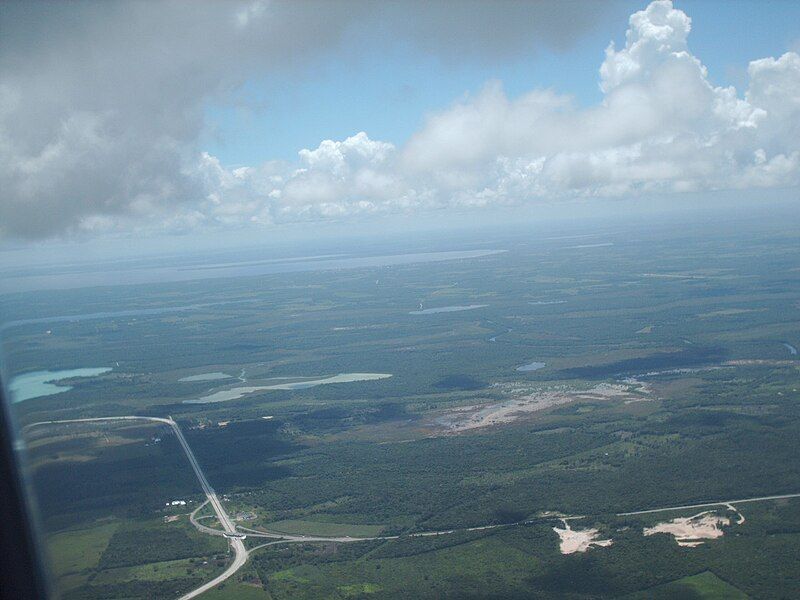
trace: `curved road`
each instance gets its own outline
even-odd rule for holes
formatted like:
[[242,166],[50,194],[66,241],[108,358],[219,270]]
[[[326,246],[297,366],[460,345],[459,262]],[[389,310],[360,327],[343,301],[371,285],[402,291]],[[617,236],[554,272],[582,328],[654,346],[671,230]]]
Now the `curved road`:
[[229,538],[230,542],[235,554],[234,560],[228,568],[221,574],[215,578],[192,591],[180,597],[179,600],[188,600],[197,596],[215,587],[230,577],[246,563],[248,557],[248,553],[241,538]]
[[216,586],[230,577],[246,563],[248,554],[243,542],[245,535],[237,531],[234,525],[205,476],[190,447],[177,423],[170,418],[149,417],[141,416],[120,416],[118,417],[107,417],[46,421],[39,422],[28,425],[26,429],[36,426],[77,423],[120,421],[132,421],[141,420],[162,423],[170,426],[174,432],[191,465],[198,480],[222,527],[223,531],[215,530],[198,524],[192,519],[193,524],[204,532],[227,537],[234,553],[234,560],[224,572],[212,580],[179,598],[179,600],[188,600],[195,597]]
[[[215,587],[236,573],[246,562],[250,552],[266,546],[285,543],[316,542],[350,542],[399,539],[400,535],[367,537],[330,537],[288,534],[257,530],[244,527],[237,529],[220,502],[214,490],[210,485],[177,423],[170,418],[135,416],[120,416],[64,420],[44,421],[27,425],[24,429],[36,426],[75,423],[142,420],[167,424],[171,427],[184,451],[207,498],[206,502],[197,507],[190,515],[190,521],[198,530],[211,535],[223,536],[228,539],[234,554],[234,560],[222,574],[179,598],[178,600],[189,600]],[[783,499],[796,498],[800,497],[800,493],[756,497],[641,510],[617,513],[616,516],[631,516],[670,511]],[[459,529],[410,533],[406,537],[421,537],[446,535],[462,531],[473,531],[527,524],[531,521],[521,521],[515,523],[490,525]],[[215,529],[198,522],[196,515],[207,503],[211,505],[223,530]],[[242,542],[246,535],[256,538],[269,538],[273,540],[255,547],[248,551]]]
[[728,500],[717,502],[710,502],[679,506],[675,506],[629,512],[617,513],[616,516],[629,516],[647,514],[688,509],[709,507],[716,506],[723,506],[764,501],[796,498],[800,497],[800,493],[787,494],[755,497],[733,500]]

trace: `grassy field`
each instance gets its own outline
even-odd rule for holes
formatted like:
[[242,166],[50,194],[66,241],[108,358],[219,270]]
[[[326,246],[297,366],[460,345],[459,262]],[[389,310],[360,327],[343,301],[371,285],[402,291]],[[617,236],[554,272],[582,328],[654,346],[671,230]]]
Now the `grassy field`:
[[[399,557],[371,557],[369,552],[357,560],[328,562],[320,565],[303,565],[261,576],[268,581],[267,590],[276,598],[309,598],[318,597],[345,598],[359,590],[387,597],[402,595],[409,597],[440,597],[456,592],[466,595],[477,593],[489,583],[497,596],[513,590],[521,577],[535,569],[536,559],[529,554],[502,542],[499,538],[492,536],[434,551]],[[269,564],[265,559],[259,559],[256,565]]]
[[52,560],[51,565],[54,576],[61,577],[68,574],[82,572],[96,567],[111,538],[120,524],[119,522],[106,522],[86,529],[68,530],[52,535],[48,540],[48,551]]
[[[102,507],[125,506],[125,510],[112,510],[114,515],[96,519],[103,510],[68,501],[59,519],[69,526],[47,537],[52,573],[67,598],[114,597],[117,593],[170,598],[174,592],[188,589],[218,574],[228,562],[227,545],[224,540],[197,532],[189,523],[186,513],[191,507],[162,507],[143,511],[119,494],[126,484],[115,478],[118,469],[128,469],[127,478],[139,482],[140,475],[148,474],[158,479],[158,468],[172,468],[170,460],[164,465],[154,460],[155,471],[148,471],[148,462],[139,463],[140,457],[158,458],[162,446],[152,445],[153,436],[161,433],[156,427],[122,427],[115,430],[126,442],[120,445],[117,435],[89,435],[59,436],[51,444],[41,443],[32,451],[41,453],[38,467],[45,470],[52,461],[47,459],[55,452],[59,454],[58,468],[68,470],[76,466],[95,465],[112,476],[96,475],[82,486],[54,488],[50,500],[55,503],[69,497],[85,498],[88,490],[102,490],[108,495],[93,499]],[[168,457],[175,457],[175,452],[167,450]],[[70,456],[81,458],[71,463]],[[132,447],[131,454],[121,450]],[[159,494],[171,488],[167,485]]]
[[203,595],[204,600],[271,600],[272,596],[259,586],[249,584],[237,583],[225,583],[220,587],[208,592]]
[[703,600],[745,600],[749,597],[740,590],[727,583],[710,571],[705,571],[696,575],[688,576],[641,593],[630,595],[631,600],[649,598],[657,599],[680,598]]
[[134,580],[141,581],[163,581],[177,578],[191,573],[210,580],[220,571],[214,561],[208,562],[197,558],[193,558],[141,564],[129,567],[110,568],[100,571],[92,580],[94,584],[112,584],[117,582]]

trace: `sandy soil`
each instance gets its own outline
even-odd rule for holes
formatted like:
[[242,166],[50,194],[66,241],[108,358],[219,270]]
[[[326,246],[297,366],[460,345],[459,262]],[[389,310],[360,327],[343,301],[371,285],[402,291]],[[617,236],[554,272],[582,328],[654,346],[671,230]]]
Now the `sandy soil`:
[[[720,527],[730,525],[730,519],[716,514],[712,511],[705,511],[689,517],[681,517],[665,522],[659,523],[650,528],[644,528],[643,532],[645,536],[653,535],[657,533],[666,533],[672,535],[680,546],[687,547],[695,547],[701,544],[707,539],[715,539],[723,536],[724,532]],[[738,521],[743,522],[743,518]]]
[[[588,389],[580,390],[564,388],[541,390],[532,390],[521,384],[508,384],[496,385],[511,398],[500,402],[454,408],[436,417],[433,422],[434,427],[453,433],[457,433],[497,425],[507,424],[529,416],[533,413],[557,406],[578,401],[609,401],[613,400],[632,401],[647,399],[640,394],[649,394],[651,390],[645,383],[628,380],[627,385],[602,383]],[[632,384],[639,385],[640,395],[629,391]]]
[[578,552],[585,552],[592,546],[606,547],[612,545],[613,539],[599,540],[595,539],[599,536],[599,531],[595,529],[573,530],[566,519],[561,519],[565,528],[552,527],[560,539],[560,552],[563,554],[570,554]]

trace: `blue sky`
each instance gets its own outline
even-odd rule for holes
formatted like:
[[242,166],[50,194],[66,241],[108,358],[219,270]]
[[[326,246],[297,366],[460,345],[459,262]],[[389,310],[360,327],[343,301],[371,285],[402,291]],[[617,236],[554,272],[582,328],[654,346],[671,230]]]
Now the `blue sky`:
[[[208,127],[201,141],[203,149],[218,157],[225,166],[253,165],[269,159],[295,160],[300,148],[314,148],[324,139],[340,140],[363,130],[371,137],[400,145],[421,125],[427,113],[444,109],[466,94],[477,94],[489,80],[499,80],[510,97],[537,88],[551,88],[574,96],[578,105],[587,106],[601,101],[598,72],[608,41],[623,45],[630,14],[647,6],[647,2],[617,2],[610,5],[602,21],[563,52],[538,48],[512,56],[479,61],[467,59],[455,65],[398,41],[379,53],[367,53],[363,39],[350,41],[301,72],[285,72],[249,82],[223,104],[208,104],[206,112]],[[735,0],[723,3],[703,1],[675,1],[675,7],[684,10],[692,19],[691,50],[708,68],[710,81],[716,85],[734,85],[740,93],[747,80],[746,71],[749,60],[782,54],[800,47],[800,2]]]

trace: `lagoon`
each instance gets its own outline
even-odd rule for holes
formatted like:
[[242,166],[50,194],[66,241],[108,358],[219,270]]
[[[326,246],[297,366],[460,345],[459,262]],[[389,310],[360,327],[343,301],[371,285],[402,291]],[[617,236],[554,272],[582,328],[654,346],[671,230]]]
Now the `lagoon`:
[[544,368],[547,364],[543,362],[532,362],[518,367],[517,366],[516,370],[522,372],[529,372],[538,370]]
[[197,382],[212,381],[232,378],[233,376],[220,372],[212,372],[210,373],[206,373],[189,376],[181,378],[177,381],[182,382]]
[[12,402],[16,403],[35,398],[62,393],[70,390],[75,386],[67,385],[57,385],[57,382],[68,379],[82,377],[92,377],[112,371],[112,368],[103,367],[99,368],[84,368],[56,371],[36,371],[22,374],[12,378],[9,385],[9,390]]
[[90,264],[78,272],[67,272],[55,267],[49,267],[42,272],[31,274],[25,271],[5,272],[0,279],[0,292],[14,292],[50,289],[64,289],[112,285],[186,281],[202,279],[259,276],[271,274],[398,266],[410,264],[479,258],[491,256],[506,252],[500,249],[477,249],[363,256],[345,256],[333,255],[284,258],[271,263],[260,260],[244,260],[227,263],[213,263],[189,265],[183,264],[164,265],[162,261],[154,261],[147,265],[138,264],[122,267],[116,264],[113,269],[108,269],[108,263]]
[[422,310],[410,311],[409,314],[416,315],[422,315],[442,313],[457,312],[477,309],[489,306],[485,304],[474,304],[472,305],[457,305],[424,309]]
[[91,320],[103,320],[143,316],[155,316],[175,312],[190,311],[224,305],[256,302],[258,300],[234,300],[208,303],[149,308],[145,308],[67,315],[60,315],[9,321],[0,325],[0,331],[22,326],[37,324],[73,323]]
[[300,390],[329,384],[376,380],[392,377],[392,374],[372,373],[345,373],[325,378],[290,382],[263,386],[241,386],[226,390],[222,390],[197,399],[184,401],[185,404],[198,404],[215,403],[235,400],[256,392],[279,390]]

